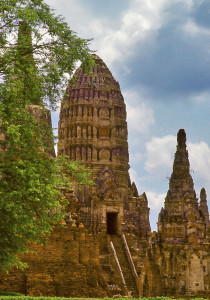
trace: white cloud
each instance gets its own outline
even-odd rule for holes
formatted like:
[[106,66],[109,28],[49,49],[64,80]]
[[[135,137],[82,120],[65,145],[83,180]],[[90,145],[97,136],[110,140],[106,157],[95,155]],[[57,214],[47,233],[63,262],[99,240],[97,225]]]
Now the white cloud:
[[56,157],[57,155],[57,142],[54,146]]
[[210,91],[202,91],[202,92],[192,96],[191,99],[192,101],[200,103],[203,102],[209,101],[210,99]]
[[153,109],[146,105],[144,101],[142,100],[144,97],[141,92],[137,92],[133,90],[127,90],[123,92],[123,94],[125,99],[127,115],[128,130],[131,131],[131,130],[143,133],[148,133],[149,129],[155,122],[154,112]]
[[150,141],[146,143],[147,157],[145,164],[145,170],[151,174],[155,176],[161,174],[159,173],[163,174],[162,177],[167,176],[171,173],[172,166],[173,162],[174,153],[176,149],[176,137],[171,135],[169,135],[162,138],[153,137]]
[[188,144],[189,158],[190,162],[190,166],[193,171],[193,175],[192,176],[198,180],[209,184],[210,180],[210,148],[207,143],[203,142],[199,142],[201,143],[194,143],[196,144],[190,143]]
[[[73,30],[77,32],[80,37],[85,38],[94,38],[90,46],[94,50],[98,50],[98,54],[104,59],[110,68],[113,62],[120,61],[124,61],[130,56],[135,54],[137,44],[141,41],[143,46],[138,48],[139,55],[155,51],[156,46],[156,37],[160,28],[167,24],[167,20],[175,11],[171,12],[173,5],[176,4],[182,5],[184,10],[188,10],[192,5],[192,0],[185,0],[185,2],[178,0],[171,0],[169,5],[168,0],[132,0],[129,7],[126,11],[122,11],[119,5],[119,14],[115,15],[110,14],[100,15],[95,14],[92,6],[92,10],[80,0],[76,1],[72,0],[46,0],[48,4],[57,9],[59,14],[64,15],[70,26]],[[186,25],[186,31],[191,29],[190,23]],[[106,4],[103,2],[102,6]]]
[[[161,10],[165,1],[166,0],[154,1],[139,1],[131,1],[130,7],[122,17],[120,24],[117,30],[112,30],[109,28],[104,30],[104,35],[99,44],[99,48],[102,56],[106,57],[109,65],[114,61],[122,61],[134,53],[135,47],[139,41],[145,41],[148,37],[150,41],[151,34],[154,35],[162,25]],[[144,51],[145,46],[139,51]]]
[[191,19],[187,19],[189,20],[183,25],[182,29],[185,34],[189,35],[193,38],[196,38],[194,37],[204,35],[209,38],[210,32],[210,30],[207,28],[200,26]]
[[[149,173],[155,175],[162,173],[171,173],[174,159],[174,155],[176,151],[176,137],[171,135],[161,138],[153,137],[150,141],[146,143],[146,151],[147,151],[146,155],[145,170]],[[210,181],[210,148],[208,144],[203,141],[199,143],[194,143],[188,142],[187,147],[189,154],[190,167],[193,173],[193,177],[197,177],[199,180]]]
[[[176,137],[171,135],[161,138],[153,137],[150,141],[146,143],[146,152],[145,170],[148,172],[154,187],[161,179],[162,185],[164,180],[171,175],[173,167],[174,155],[176,151]],[[208,144],[203,141],[199,143],[187,143],[187,147],[189,154],[189,158],[191,174],[195,185],[195,189],[198,195],[202,186],[206,187],[207,193],[210,193],[210,189],[209,185],[210,179],[210,148]],[[154,205],[154,200],[156,196],[151,193],[151,209]],[[161,198],[157,196],[157,199]]]
[[131,183],[134,182],[136,183],[137,181],[137,174],[135,170],[131,168],[129,170],[130,180],[131,178]]
[[165,201],[166,194],[160,193],[162,194],[160,194],[153,192],[147,191],[146,193],[148,201],[148,206],[149,206],[151,210],[156,210],[160,211],[161,207],[165,206],[164,205],[164,199]]
[[138,163],[143,161],[145,157],[145,154],[138,152],[134,152],[136,153],[131,153],[130,158],[130,163],[133,163],[134,165]]
[[138,106],[131,106],[128,104],[126,105],[127,109],[127,117],[128,127],[130,130],[134,130],[143,133],[147,133],[151,125],[154,124],[154,115],[153,110],[143,103],[142,103]]
[[190,18],[185,25],[184,23],[183,29],[182,27],[184,33],[189,34],[192,36],[194,36],[198,34],[200,30],[199,29],[199,28],[195,22],[193,22]]

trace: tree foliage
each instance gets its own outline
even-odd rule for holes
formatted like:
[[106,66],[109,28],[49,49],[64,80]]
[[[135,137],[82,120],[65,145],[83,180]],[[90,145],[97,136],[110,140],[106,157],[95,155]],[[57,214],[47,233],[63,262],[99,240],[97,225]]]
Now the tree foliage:
[[43,238],[52,231],[52,225],[58,223],[65,212],[65,200],[57,188],[70,185],[69,179],[74,180],[81,184],[91,184],[88,171],[80,163],[70,162],[64,157],[55,158],[49,155],[49,145],[46,141],[46,137],[50,138],[52,133],[45,123],[40,124],[29,112],[27,108],[28,104],[34,104],[43,107],[47,104],[55,108],[66,84],[65,74],[71,75],[78,60],[85,61],[85,67],[90,66],[93,62],[91,52],[88,47],[89,41],[80,39],[68,27],[61,17],[56,17],[50,8],[41,0],[5,0],[0,2],[0,270],[6,270],[15,264],[22,265],[16,254],[28,252],[28,241],[33,241],[37,243],[43,242]]
[[[78,60],[82,61],[87,68],[93,64],[93,60],[90,49],[88,47],[90,40],[80,39],[68,26],[61,16],[56,16],[46,3],[41,0],[5,0],[0,2],[0,73],[1,77],[7,80],[14,73],[18,73],[23,80],[22,84],[27,85],[27,92],[32,88],[34,99],[34,88],[40,88],[39,95],[42,100],[49,103],[53,106],[61,99],[68,78],[63,75],[71,75],[74,70]],[[20,29],[24,33],[18,43],[18,35],[20,23],[24,24]],[[31,86],[30,80],[36,74],[35,65],[39,75],[35,83],[33,78]],[[31,43],[27,37],[31,34]],[[34,67],[32,67],[31,60],[34,60]],[[39,102],[39,96],[34,100]]]
[[63,186],[67,187],[70,186],[70,179],[82,184],[89,184],[93,183],[89,179],[89,172],[78,162],[70,162],[64,157],[54,158],[47,153],[43,151],[45,146],[40,137],[42,133],[37,123],[28,111],[22,110],[18,110],[13,106],[17,120],[10,118],[7,119],[9,123],[12,119],[13,124],[5,128],[6,137],[4,141],[1,141],[2,151],[0,153],[0,270],[6,269],[12,265],[20,262],[16,254],[27,251],[28,241],[33,241],[37,243],[43,242],[46,235],[50,233],[53,224],[57,224],[64,215],[66,201],[63,197],[58,188]]

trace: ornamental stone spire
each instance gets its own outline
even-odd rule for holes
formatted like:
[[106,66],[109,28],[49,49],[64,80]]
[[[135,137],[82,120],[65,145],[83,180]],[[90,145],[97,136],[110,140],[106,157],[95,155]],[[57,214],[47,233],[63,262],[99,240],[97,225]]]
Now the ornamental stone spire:
[[165,201],[164,206],[161,210],[158,221],[158,230],[161,234],[162,238],[172,240],[177,239],[186,239],[189,235],[193,233],[200,237],[204,237],[205,233],[205,229],[204,218],[200,215],[198,203],[198,199],[197,199],[192,178],[190,172],[190,166],[186,144],[186,134],[184,129],[180,129],[177,135],[177,150],[175,154],[174,162],[173,167],[173,171],[169,183],[169,189]]
[[207,225],[210,224],[209,218],[209,214],[207,202],[207,197],[205,188],[202,188],[200,192],[200,203],[199,207],[205,217],[206,223]]
[[169,192],[170,198],[177,197],[177,195],[181,196],[185,193],[189,194],[191,199],[194,199],[196,202],[196,198],[194,190],[194,186],[192,178],[190,172],[190,165],[188,156],[188,152],[186,146],[186,134],[184,129],[180,129],[177,135],[177,150],[175,154],[174,162],[173,167],[173,171],[170,179],[169,188]]
[[188,152],[186,146],[186,134],[184,129],[180,129],[177,135],[177,150],[175,154],[174,162],[173,167],[173,171],[169,183],[169,190],[165,199],[165,209],[172,215],[183,215],[184,212],[187,206],[194,207],[194,209],[198,209],[198,204],[196,196],[194,189],[194,184],[190,172],[190,165],[188,156]]

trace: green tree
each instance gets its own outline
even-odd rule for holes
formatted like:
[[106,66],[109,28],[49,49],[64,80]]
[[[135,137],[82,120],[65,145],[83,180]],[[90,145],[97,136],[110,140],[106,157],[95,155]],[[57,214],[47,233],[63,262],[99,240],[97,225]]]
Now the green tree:
[[[89,46],[90,40],[86,40],[78,38],[75,33],[71,30],[61,16],[55,16],[52,10],[41,0],[5,0],[0,2],[0,76],[5,80],[18,73],[24,80],[22,84],[27,85],[27,92],[31,87],[34,91],[35,79],[30,83],[32,76],[37,74],[34,68],[35,64],[39,75],[38,84],[39,89],[41,85],[40,96],[41,100],[53,106],[61,99],[68,80],[74,70],[78,60],[84,62],[84,68],[88,68],[93,64],[93,60]],[[19,32],[19,24],[22,23],[21,29]],[[21,38],[17,38],[21,30]],[[31,41],[28,39],[31,33]],[[26,100],[31,103],[30,99]],[[35,101],[39,101],[38,97]],[[32,97],[34,98],[34,92]]]
[[[28,251],[28,242],[33,241],[37,243],[43,242],[45,236],[50,233],[53,225],[58,223],[65,213],[65,200],[57,188],[70,185],[69,178],[83,184],[91,184],[87,170],[80,164],[67,161],[64,157],[60,158],[53,158],[49,153],[49,145],[45,141],[46,136],[45,123],[37,122],[27,109],[29,103],[43,107],[49,105],[54,108],[60,99],[69,76],[70,77],[78,60],[85,62],[84,66],[88,68],[93,62],[91,52],[88,47],[89,40],[83,40],[77,37],[68,27],[61,17],[56,17],[50,8],[41,0],[5,0],[0,2],[0,270],[4,271],[15,265],[23,265],[17,255]],[[51,134],[48,130],[47,137]]]

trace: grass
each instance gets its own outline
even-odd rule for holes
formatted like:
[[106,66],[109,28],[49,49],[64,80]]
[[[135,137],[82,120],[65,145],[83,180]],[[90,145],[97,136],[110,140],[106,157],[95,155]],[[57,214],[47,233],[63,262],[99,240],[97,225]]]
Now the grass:
[[[11,292],[1,292],[0,290],[0,300],[86,300],[90,299],[91,300],[107,300],[111,299],[122,300],[162,300],[175,300],[174,298],[166,297],[160,297],[138,298],[122,298],[124,297],[116,298],[80,298],[72,297],[74,298],[56,297],[37,297],[25,296],[17,293]],[[209,299],[199,298],[191,298],[191,300],[207,300]],[[177,300],[181,300],[183,299],[179,299]]]

